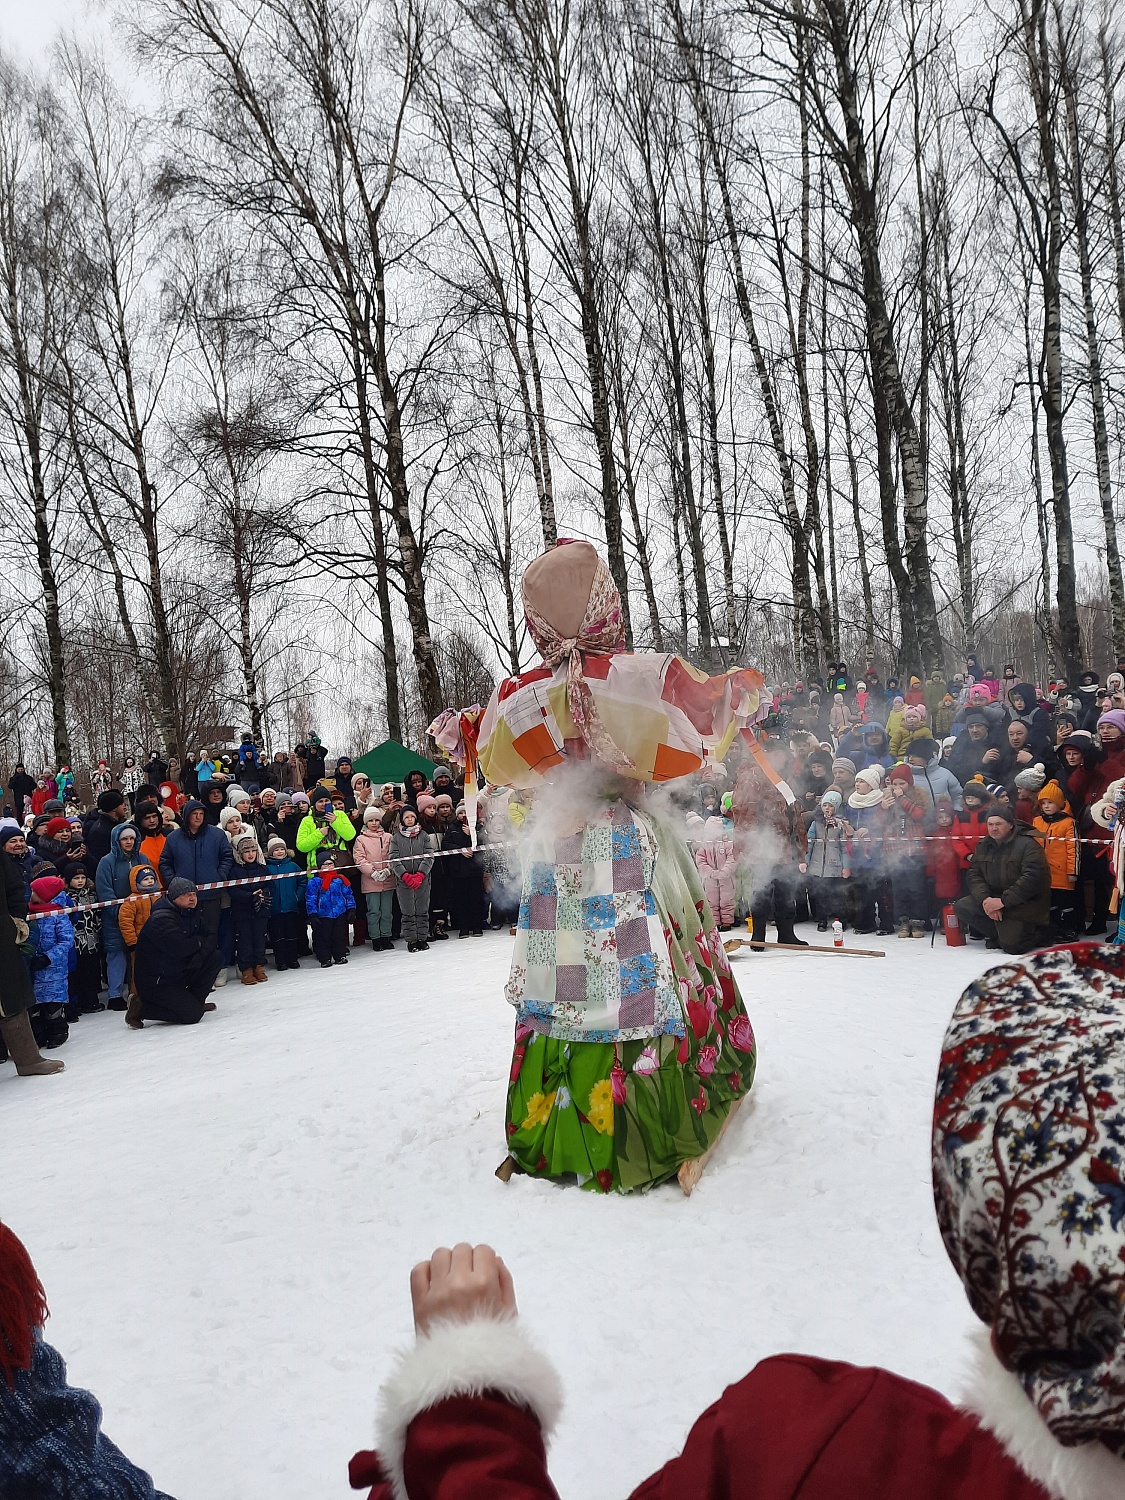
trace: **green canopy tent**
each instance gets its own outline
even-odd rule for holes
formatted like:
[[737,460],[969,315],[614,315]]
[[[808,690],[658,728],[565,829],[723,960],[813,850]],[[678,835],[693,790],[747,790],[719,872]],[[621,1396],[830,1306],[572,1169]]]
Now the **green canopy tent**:
[[385,783],[403,783],[407,774],[413,770],[420,770],[431,780],[436,766],[433,762],[389,738],[353,761],[353,772],[361,772],[367,775],[376,789]]

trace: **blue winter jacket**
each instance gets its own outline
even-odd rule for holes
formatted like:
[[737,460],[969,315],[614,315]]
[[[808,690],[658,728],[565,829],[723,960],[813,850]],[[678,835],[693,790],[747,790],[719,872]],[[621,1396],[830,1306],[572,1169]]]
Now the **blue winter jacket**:
[[319,875],[309,876],[306,890],[306,910],[311,917],[334,918],[348,911],[355,910],[355,901],[349,882],[338,873],[325,889]]
[[[165,841],[159,862],[162,884],[166,890],[170,879],[178,876],[191,880],[197,885],[229,879],[234,868],[234,858],[230,842],[218,827],[205,823],[197,834],[189,834],[184,826],[174,829]],[[192,810],[203,809],[203,803],[191,798],[184,806],[180,816],[185,821]],[[219,893],[202,892],[200,900],[219,899]]]
[[[139,845],[141,835],[133,824],[119,824],[114,826],[110,836],[110,852],[99,861],[94,882],[98,901],[108,901],[130,895],[130,874],[133,868],[151,862],[135,847],[130,857],[120,849],[121,834],[126,830],[133,833]],[[118,924],[118,907],[109,907],[102,910],[103,943],[107,952],[122,952],[126,946]]]
[[[29,923],[32,941],[37,951],[50,959],[49,967],[34,970],[32,976],[36,1003],[42,1005],[66,1004],[68,1000],[68,977],[72,953],[75,947],[72,919],[63,913],[50,913]],[[71,907],[75,904],[62,893],[53,904]]]
[[130,1500],[171,1500],[165,1493],[156,1491],[149,1475],[131,1463],[101,1430],[101,1407],[91,1393],[67,1385],[65,1364],[57,1351],[36,1336],[30,1370],[16,1372],[14,1392],[0,1379],[0,1491],[7,1500]]
[[267,863],[270,873],[274,875],[289,874],[288,879],[274,881],[271,885],[273,903],[272,908],[274,914],[287,914],[305,910],[305,895],[307,884],[307,877],[293,860],[287,857],[283,860],[268,859]]

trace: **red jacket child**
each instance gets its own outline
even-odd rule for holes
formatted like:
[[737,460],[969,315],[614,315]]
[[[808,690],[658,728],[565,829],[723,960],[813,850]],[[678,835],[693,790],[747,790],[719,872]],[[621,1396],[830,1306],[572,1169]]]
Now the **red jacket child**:
[[940,796],[936,803],[936,825],[927,844],[926,869],[934,884],[934,894],[937,901],[943,903],[958,899],[962,893],[962,870],[961,853],[956,841],[956,828],[954,822],[954,811],[951,800]]
[[987,821],[989,805],[991,798],[983,782],[978,779],[973,779],[967,782],[963,790],[964,809],[954,814],[953,841],[960,857],[962,870],[966,870],[978,843],[987,835]]

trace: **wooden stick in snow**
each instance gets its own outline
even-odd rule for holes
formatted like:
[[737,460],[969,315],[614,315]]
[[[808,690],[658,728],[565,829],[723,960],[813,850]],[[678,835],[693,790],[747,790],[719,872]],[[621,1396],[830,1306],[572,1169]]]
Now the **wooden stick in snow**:
[[724,948],[730,954],[743,947],[748,947],[755,951],[766,949],[773,949],[797,953],[843,956],[886,957],[885,951],[878,950],[851,949],[843,947],[781,943],[777,942],[754,942],[748,939],[729,939],[724,942]]

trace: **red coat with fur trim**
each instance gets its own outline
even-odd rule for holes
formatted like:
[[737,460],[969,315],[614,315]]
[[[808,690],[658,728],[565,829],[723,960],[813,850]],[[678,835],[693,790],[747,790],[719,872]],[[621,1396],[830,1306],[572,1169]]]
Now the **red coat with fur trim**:
[[[936,1392],[885,1371],[785,1354],[762,1362],[698,1419],[681,1454],[636,1488],[631,1500],[905,1500],[1048,1500],[1048,1491],[1026,1476],[992,1433]],[[543,1432],[533,1412],[513,1404],[509,1393],[454,1394],[412,1417],[390,1446],[398,1450],[384,1472],[376,1453],[357,1453],[349,1470],[353,1488],[369,1487],[372,1500],[558,1500],[548,1473]]]

